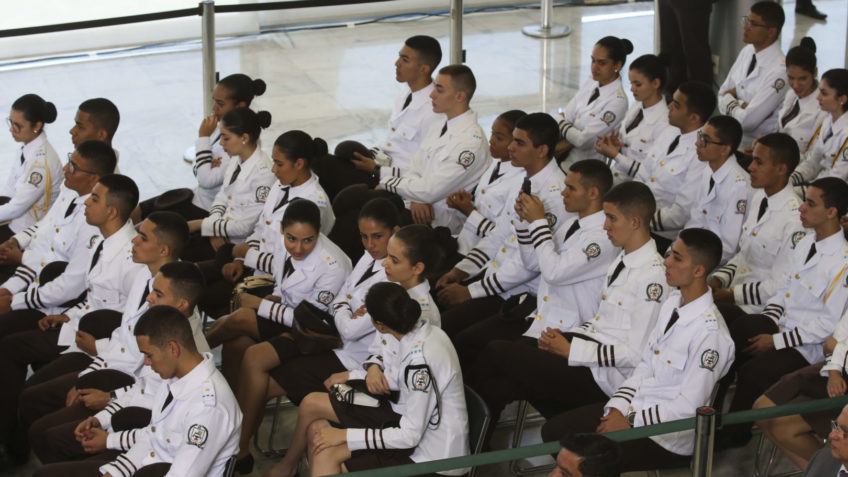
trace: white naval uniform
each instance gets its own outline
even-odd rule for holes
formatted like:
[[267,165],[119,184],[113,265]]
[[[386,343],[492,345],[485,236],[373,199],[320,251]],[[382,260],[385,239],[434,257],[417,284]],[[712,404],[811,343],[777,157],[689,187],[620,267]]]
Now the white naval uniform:
[[[395,387],[399,388],[401,401],[407,404],[397,427],[346,429],[347,446],[351,450],[415,449],[410,457],[416,463],[469,455],[469,427],[464,388],[458,357],[450,339],[439,327],[432,325],[425,320],[418,323],[416,327],[400,340],[401,369]],[[463,468],[440,472],[444,475],[464,475],[470,469]]]
[[[284,247],[280,247],[270,266],[276,282],[273,295],[283,299],[280,303],[263,299],[257,311],[258,316],[291,328],[294,316],[294,309],[304,300],[326,311],[337,295],[345,279],[351,271],[351,262],[344,252],[323,234],[319,234],[318,242],[310,253],[301,260],[291,260],[294,270],[289,276],[284,277],[284,264],[291,256]],[[252,268],[258,268],[252,257],[260,257],[258,252],[251,250],[245,259],[245,265]]]
[[824,355],[827,361],[820,371],[821,376],[828,377],[829,371],[834,370],[843,374],[848,373],[848,322],[847,315],[843,315],[837,324],[832,336],[837,343],[830,355]]
[[[764,307],[763,314],[774,320],[780,331],[772,335],[775,349],[794,348],[811,364],[824,360],[822,344],[834,331],[848,304],[848,243],[840,229],[838,232],[817,242],[815,233],[810,233],[798,243],[792,255],[792,260],[775,295]],[[817,252],[806,262],[806,258],[814,242]]]
[[[743,147],[750,145],[754,139],[766,134],[778,131],[778,114],[788,88],[784,53],[780,50],[780,42],[776,41],[756,54],[756,64],[752,72],[748,74],[749,67],[755,52],[754,45],[747,45],[741,50],[719,90],[718,107],[720,113],[731,116],[739,121],[744,131]],[[724,92],[736,88],[736,97]],[[746,108],[741,106],[747,102]]]
[[826,114],[822,122],[817,129],[811,145],[791,176],[793,184],[797,185],[812,182],[817,178],[830,177],[837,177],[844,180],[848,180],[848,113],[844,113],[834,122],[831,114]]
[[[384,167],[380,169],[380,185],[389,192],[398,194],[407,202],[430,204],[433,208],[435,217],[431,225],[448,227],[452,233],[459,233],[462,223],[445,204],[447,195],[460,189],[469,189],[476,184],[490,163],[488,142],[486,137],[478,123],[476,112],[469,110],[464,113],[445,122],[441,118],[433,121],[419,148],[412,157],[410,167],[403,169],[396,167]],[[445,134],[440,135],[445,124],[447,128]]]
[[[522,221],[515,212],[514,205],[520,191],[520,186],[506,198],[503,212],[499,216],[494,229],[474,247],[455,267],[471,276],[483,271],[483,278],[468,285],[468,290],[472,298],[498,295],[505,299],[511,296],[527,292],[535,294],[538,287],[538,270],[528,269],[522,260],[518,245],[518,237],[513,227],[514,222]],[[538,197],[544,205],[547,220],[554,229],[559,229],[564,222],[573,215],[565,211],[561,195],[564,186],[565,174],[559,167],[555,160],[551,160],[548,164],[530,178],[532,195]]]
[[[376,149],[390,157],[392,167],[405,168],[409,167],[413,156],[418,149],[428,131],[430,125],[438,119],[443,123],[446,118],[445,114],[433,112],[430,94],[434,88],[434,83],[430,82],[427,86],[413,93],[405,82],[397,95],[388,122],[388,129],[386,137],[380,142]],[[411,94],[412,96],[410,103],[407,107],[403,108],[407,98]]]
[[330,306],[330,311],[334,318],[334,322],[342,340],[342,347],[332,350],[346,369],[351,369],[360,365],[368,357],[368,348],[372,341],[375,330],[368,314],[357,317],[352,315],[364,305],[366,295],[371,286],[377,283],[387,281],[385,270],[381,263],[383,259],[375,259],[366,251],[357,263],[345,281],[336,298]]
[[[567,104],[562,114],[562,118],[558,118],[562,139],[566,140],[573,146],[562,166],[565,171],[572,163],[585,159],[593,159],[604,160],[603,156],[594,150],[594,143],[597,137],[607,135],[619,126],[628,109],[628,100],[623,90],[621,78],[619,76],[603,87],[591,78],[584,82],[576,93]],[[597,87],[600,96],[589,104],[589,101]]]
[[[783,104],[778,113],[778,131],[791,136],[797,142],[802,158],[811,144],[818,127],[828,113],[821,110],[817,100],[817,88],[805,97],[799,99],[792,88],[788,88]],[[783,122],[785,118],[792,110],[798,102],[798,113],[788,121]]]
[[222,186],[225,174],[228,169],[231,159],[220,144],[220,125],[211,135],[198,137],[195,142],[195,148],[196,154],[193,172],[198,182],[198,186],[194,190],[194,195],[192,201],[194,205],[205,210],[210,209],[218,192]]
[[[479,240],[483,238],[494,229],[498,216],[513,205],[508,202],[508,197],[520,188],[525,174],[523,168],[513,166],[509,160],[501,160],[493,159],[492,163],[482,176],[478,184],[472,193],[474,208],[464,221],[463,227],[457,238],[459,254],[467,254]],[[454,213],[463,220],[462,212],[456,211]]]
[[[542,272],[537,294],[537,308],[531,316],[532,322],[524,336],[538,339],[547,327],[565,331],[580,325],[583,318],[595,315],[600,304],[596,291],[603,288],[609,267],[618,256],[620,249],[613,246],[603,228],[605,217],[603,210],[579,219],[575,217],[565,222],[554,234],[545,220],[536,220],[528,226],[524,223],[516,224],[516,232],[519,238],[521,257],[525,264]],[[566,240],[565,235],[575,222],[579,222],[579,228]]]
[[76,192],[69,189],[63,189],[61,194],[45,218],[14,236],[23,252],[20,265],[16,268],[14,275],[0,286],[15,294],[25,290],[35,282],[37,287],[39,274],[46,265],[55,261],[69,262],[77,249],[87,250],[91,238],[100,234],[98,228],[87,224],[84,214],[84,203],[89,195],[79,197]]
[[[237,401],[222,374],[216,369],[212,355],[205,352],[202,362],[181,378],[171,378],[158,392],[153,407],[150,425],[137,432],[136,441],[129,450],[111,462],[102,466],[99,471],[118,477],[129,477],[136,471],[145,466],[157,463],[171,463],[167,477],[194,477],[223,475],[228,459],[238,453],[238,441],[243,417]],[[166,403],[169,394],[173,399]]]
[[[735,347],[726,325],[714,303],[710,291],[681,307],[682,297],[676,289],[663,305],[655,328],[651,331],[647,345],[642,352],[641,361],[628,379],[620,385],[605,407],[605,414],[616,408],[625,416],[635,412],[633,428],[694,417],[696,408],[710,405],[711,394],[718,382],[728,371],[733,360]],[[649,437],[654,442],[670,452],[681,455],[691,455],[694,451],[694,429]],[[674,311],[678,311],[679,319],[666,331],[667,326]]]
[[21,147],[13,159],[15,165],[10,172],[5,185],[0,188],[0,195],[11,198],[8,202],[0,206],[0,222],[9,222],[9,227],[13,232],[18,233],[40,221],[52,206],[59,193],[64,180],[63,165],[43,131],[36,138]]
[[[246,160],[242,162],[237,158],[231,161],[225,173],[223,185],[215,198],[214,203],[210,209],[210,215],[202,220],[201,235],[205,237],[222,237],[234,243],[241,243],[252,232],[270,191],[270,187],[276,179],[271,170],[271,160],[257,147],[253,154]],[[240,171],[235,181],[231,178],[240,167]]]
[[[668,298],[669,288],[665,279],[665,270],[662,258],[657,251],[655,242],[651,239],[639,249],[627,254],[623,250],[608,268],[601,294],[601,301],[596,315],[587,319],[584,323],[568,331],[579,335],[572,338],[568,362],[570,366],[588,366],[598,386],[608,395],[612,395],[622,382],[630,376],[640,360],[662,304]],[[614,270],[622,260],[625,266],[613,283],[608,284]],[[581,339],[580,334],[598,342]]]
[[[737,252],[742,231],[742,225],[745,220],[748,200],[752,193],[749,174],[737,162],[735,157],[732,153],[722,166],[714,172],[708,167],[700,177],[700,184],[696,183],[698,187],[689,219],[683,228],[701,228],[709,230],[716,234],[722,241],[722,251],[721,264],[725,263]],[[714,185],[710,189],[710,179]]]
[[[617,161],[613,161],[611,168],[613,175],[613,180],[615,184],[630,180],[636,174],[629,169],[643,162],[651,147],[668,126],[668,107],[663,98],[655,104],[647,108],[643,108],[642,102],[638,101],[631,106],[620,125],[619,132],[619,140],[626,144],[620,149],[620,153],[632,160],[625,169]],[[627,128],[633,123],[641,110],[643,119],[627,133]]]
[[762,217],[757,218],[762,202],[766,197],[764,189],[757,189],[748,204],[748,211],[739,240],[739,251],[724,265],[716,269],[712,276],[720,281],[723,288],[729,288],[733,293],[735,303],[748,314],[761,312],[763,305],[775,294],[787,267],[791,264],[791,256],[797,244],[808,232],[802,227],[798,209],[801,203],[790,184],[767,199],[767,207]]

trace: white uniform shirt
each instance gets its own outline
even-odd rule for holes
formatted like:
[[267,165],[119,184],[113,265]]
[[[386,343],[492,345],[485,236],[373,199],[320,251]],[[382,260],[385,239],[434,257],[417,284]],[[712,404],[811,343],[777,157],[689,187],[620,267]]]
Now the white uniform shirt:
[[[223,237],[234,243],[241,243],[252,232],[270,191],[270,187],[276,179],[271,170],[271,160],[257,147],[253,154],[243,162],[237,159],[231,161],[225,174],[223,185],[216,196],[210,211],[210,215],[202,220],[201,235],[207,237]],[[238,176],[233,181],[233,175],[240,169]]]
[[[405,169],[394,167],[384,167],[380,169],[380,184],[387,191],[400,195],[405,201],[432,205],[435,217],[432,223],[432,227],[443,226],[448,227],[452,233],[458,233],[463,224],[446,205],[446,195],[460,189],[469,189],[476,184],[490,163],[488,142],[486,137],[478,123],[476,112],[470,110],[446,122],[441,119],[433,121],[419,148],[412,157],[410,166]],[[446,124],[448,129],[442,136],[441,131]]]
[[[619,126],[628,109],[628,101],[622,87],[621,77],[617,78],[604,86],[591,78],[584,82],[568,103],[559,122],[562,138],[568,141],[573,146],[562,166],[565,171],[572,163],[585,159],[593,159],[604,160],[602,156],[594,150],[594,143],[597,137],[607,135]],[[597,87],[600,96],[589,104],[589,101]]]
[[[514,205],[520,191],[520,186],[507,197],[503,210],[494,229],[474,247],[456,267],[472,276],[482,271],[483,275],[481,279],[468,285],[468,289],[472,298],[498,295],[503,298],[527,292],[535,294],[538,287],[538,270],[529,269],[522,260],[518,245],[518,238],[513,225],[521,220],[514,211]],[[562,201],[561,192],[564,185],[565,173],[560,169],[555,160],[551,160],[546,166],[530,178],[532,195],[537,196],[545,206],[546,218],[554,229],[558,229],[572,214],[566,212]]]
[[[194,477],[223,475],[228,459],[237,453],[242,414],[237,401],[222,374],[216,369],[212,355],[207,353],[203,355],[203,361],[182,378],[172,378],[158,392],[149,426],[140,431],[135,444],[125,453],[119,456],[113,461],[100,467],[100,471],[116,477],[131,477],[131,470],[157,463],[171,463],[167,477]],[[166,404],[169,394],[173,399]]]
[[787,267],[791,264],[791,257],[794,249],[807,232],[801,225],[798,208],[801,202],[789,184],[779,192],[767,198],[767,207],[762,217],[757,218],[762,202],[766,197],[763,189],[756,190],[749,204],[747,217],[743,224],[739,242],[739,251],[723,266],[716,269],[712,276],[718,279],[724,288],[732,289],[735,303],[747,313],[759,313],[766,302],[775,294]]
[[[689,215],[689,219],[684,228],[702,228],[712,231],[722,240],[722,253],[721,264],[727,262],[738,250],[742,227],[746,214],[748,199],[751,194],[749,174],[737,162],[735,156],[731,155],[719,169],[714,172],[708,167],[700,177],[701,181],[694,200],[693,207]],[[714,184],[710,189],[711,178]]]
[[[388,123],[387,135],[379,144],[377,148],[392,159],[391,165],[400,168],[406,168],[410,166],[411,160],[426,135],[431,124],[438,119],[443,123],[446,118],[444,114],[433,112],[430,94],[434,88],[434,83],[430,82],[427,86],[413,93],[408,85],[404,83],[396,98]],[[412,98],[408,106],[403,108],[407,98],[411,94]]]
[[[642,359],[631,376],[618,389],[605,406],[606,410],[617,409],[625,416],[635,412],[634,428],[693,417],[698,407],[709,405],[713,389],[729,369],[734,357],[734,344],[724,321],[713,302],[711,293],[707,292],[684,306],[680,306],[682,299],[679,291],[675,290],[663,305],[655,328],[650,332],[648,344],[642,352]],[[655,442],[670,452],[682,455],[691,455],[694,450],[694,429],[649,437]],[[677,321],[666,331],[672,315],[676,311],[679,316]]]
[[218,128],[212,133],[212,137],[208,136],[198,137],[195,142],[196,155],[193,172],[198,182],[198,187],[194,189],[193,204],[205,210],[210,209],[218,192],[222,186],[225,174],[228,169],[231,159],[220,144],[220,129]]
[[[579,219],[575,217],[565,222],[554,234],[545,220],[534,221],[525,230],[519,230],[518,226],[527,227],[524,222],[517,224],[516,230],[519,240],[522,259],[527,265],[541,271],[537,297],[537,309],[530,317],[534,320],[524,336],[538,339],[543,331],[549,327],[565,331],[580,325],[584,318],[596,315],[599,303],[596,291],[603,288],[608,268],[618,256],[620,249],[611,244],[603,227],[605,220],[603,210]],[[575,222],[579,222],[579,228],[566,240],[566,235]]]
[[59,194],[64,179],[63,172],[63,165],[52,146],[47,139],[46,133],[42,132],[34,140],[22,146],[12,159],[15,165],[7,178],[6,184],[0,190],[0,195],[11,198],[8,202],[0,206],[0,222],[11,221],[8,228],[17,233],[35,224],[45,216]]
[[[781,108],[778,113],[778,131],[790,135],[797,143],[802,156],[812,144],[813,139],[818,127],[822,122],[827,114],[821,110],[817,100],[817,89],[800,100],[792,88],[788,88]],[[798,102],[798,113],[788,121],[783,121]]]
[[[458,357],[450,339],[440,328],[422,320],[417,326],[400,340],[401,366],[404,371],[397,376],[398,380],[394,387],[399,388],[402,402],[406,402],[406,408],[397,427],[378,427],[380,423],[376,423],[374,428],[346,429],[347,446],[351,450],[415,449],[410,457],[413,462],[424,462],[468,455],[468,417],[465,402],[465,393]],[[469,469],[463,468],[441,472],[445,475],[464,475]]]
[[848,179],[848,114],[843,113],[835,122],[831,114],[826,114],[815,134],[812,144],[791,176],[793,184],[797,185],[806,182],[811,182],[818,178],[829,177],[837,177],[844,180]]
[[[577,336],[573,337],[568,362],[570,366],[588,366],[597,384],[607,395],[611,395],[630,374],[639,362],[663,301],[667,300],[669,288],[666,282],[662,256],[657,252],[655,241],[649,240],[644,246],[626,255],[623,250],[608,268],[601,294],[601,300],[597,314],[569,331],[589,338],[584,340]],[[610,277],[621,260],[625,265],[614,282],[609,284]]]
[[[748,74],[751,61],[755,53],[754,45],[747,45],[741,50],[719,90],[718,107],[720,113],[734,117],[742,126],[744,133],[743,146],[749,145],[759,136],[778,131],[778,113],[786,93],[787,80],[784,54],[780,49],[780,42],[776,41],[756,54],[756,64],[752,72]],[[736,97],[723,92],[736,88]],[[747,107],[741,108],[743,103],[747,103]]]
[[[642,102],[635,102],[629,109],[619,128],[619,139],[625,144],[620,150],[620,154],[632,159],[626,168],[621,166],[618,161],[613,161],[611,167],[615,184],[630,180],[635,174],[633,168],[642,163],[653,145],[665,129],[669,127],[668,118],[668,106],[662,98],[654,106],[643,108]],[[627,128],[633,123],[641,110],[643,119],[627,133]]]
[[[483,174],[478,184],[473,191],[474,199],[474,208],[464,221],[463,227],[457,238],[459,254],[466,254],[484,237],[494,229],[498,216],[513,205],[508,203],[508,197],[520,188],[525,175],[524,169],[513,166],[509,160],[502,161],[496,159]],[[458,211],[453,211],[462,221],[464,216]]]
[[832,336],[837,342],[830,356],[826,355],[827,361],[819,373],[827,378],[829,371],[834,370],[844,374],[848,373],[848,319],[846,319],[847,314],[841,317],[834,331]]

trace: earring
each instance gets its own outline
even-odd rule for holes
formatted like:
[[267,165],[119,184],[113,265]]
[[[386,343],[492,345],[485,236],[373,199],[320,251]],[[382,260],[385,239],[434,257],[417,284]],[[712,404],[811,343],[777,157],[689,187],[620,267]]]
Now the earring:
[[244,141],[242,141],[242,144],[244,145],[247,143]]

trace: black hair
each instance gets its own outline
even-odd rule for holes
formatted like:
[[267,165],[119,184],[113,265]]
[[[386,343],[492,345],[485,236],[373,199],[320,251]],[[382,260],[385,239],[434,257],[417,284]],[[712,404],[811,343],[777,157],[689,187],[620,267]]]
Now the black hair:
[[250,105],[255,96],[261,96],[266,90],[266,83],[261,79],[252,79],[245,74],[237,73],[228,76],[220,80],[218,84],[224,87],[228,93],[228,98],[235,103],[244,102],[246,107]]
[[787,169],[787,178],[793,172],[800,162],[800,150],[796,141],[790,136],[784,133],[769,133],[757,139],[757,143],[769,149],[770,153],[769,155],[773,163],[778,164],[784,164]]
[[619,477],[620,448],[618,443],[600,434],[568,434],[559,441],[562,448],[568,450],[581,458],[578,469],[585,477]]
[[89,114],[89,120],[95,128],[104,130],[107,134],[107,139],[111,141],[118,128],[120,121],[120,114],[116,105],[111,101],[105,98],[93,98],[85,101],[79,105],[78,110]]
[[390,282],[380,282],[373,285],[368,291],[365,298],[365,305],[372,320],[383,324],[396,333],[406,334],[414,328],[421,315],[421,308],[417,301],[410,297],[408,293],[401,285]]
[[458,64],[454,65],[449,65],[444,67],[439,70],[439,74],[450,76],[452,81],[453,88],[458,91],[462,91],[466,93],[466,102],[470,102],[476,90],[476,79],[471,69],[467,66],[463,64]]
[[358,220],[369,219],[373,220],[385,227],[391,230],[400,224],[400,212],[396,206],[389,200],[385,198],[374,198],[365,203],[361,209],[358,216]]
[[731,153],[738,149],[743,136],[743,130],[741,125],[738,120],[730,116],[720,115],[709,119],[707,123],[715,128],[718,142],[731,147]]
[[156,211],[151,213],[146,217],[154,226],[153,233],[158,244],[167,245],[170,251],[170,257],[175,260],[180,256],[183,250],[188,243],[190,236],[189,228],[186,220],[180,215],[171,211]]
[[701,228],[688,228],[681,231],[677,238],[683,242],[696,265],[703,265],[705,268],[705,277],[710,274],[721,261],[722,253],[722,243],[720,238],[713,232],[709,230]]
[[848,183],[837,177],[824,177],[811,182],[810,187],[815,187],[821,190],[823,203],[826,208],[835,207],[839,218],[843,217],[848,209]]
[[611,188],[603,198],[603,202],[615,204],[622,213],[629,217],[637,216],[641,218],[645,228],[649,227],[650,222],[656,210],[656,200],[650,188],[643,183],[634,181],[628,181],[617,185]]
[[615,63],[619,63],[623,66],[625,64],[627,55],[633,52],[634,48],[632,43],[628,39],[620,38],[613,36],[606,36],[597,41],[596,44],[604,47],[607,51],[610,57]]
[[437,242],[436,234],[429,226],[413,224],[401,228],[393,235],[393,239],[400,241],[403,245],[405,255],[413,265],[417,263],[422,263],[425,267],[425,273],[434,271],[441,260],[442,256],[442,251]]
[[404,44],[417,52],[420,62],[429,66],[431,74],[442,60],[442,51],[439,43],[435,38],[424,35],[418,35],[407,38]]
[[527,115],[527,113],[521,110],[510,110],[500,114],[497,118],[495,118],[505,122],[509,125],[511,129],[514,129],[518,121]]
[[259,137],[261,130],[269,127],[271,123],[271,114],[266,111],[255,112],[246,107],[238,107],[231,110],[224,115],[222,119],[222,127],[235,135],[240,136],[247,133],[251,143],[255,144]]
[[191,262],[183,261],[174,261],[161,266],[159,272],[162,276],[170,281],[170,290],[175,297],[185,299],[189,304],[188,309],[190,313],[193,310],[197,303],[204,289],[205,281],[203,275],[197,265]]
[[290,161],[294,162],[298,159],[303,159],[308,168],[315,158],[326,156],[328,152],[328,145],[322,138],[313,138],[304,131],[296,130],[290,130],[280,135],[275,141],[274,146],[287,157]]
[[515,128],[526,132],[534,147],[539,147],[545,144],[548,148],[548,158],[553,157],[556,145],[560,138],[560,131],[556,120],[548,114],[539,112],[528,114],[523,117],[516,122]]
[[688,112],[698,114],[703,125],[709,119],[716,107],[717,103],[716,96],[711,87],[704,83],[696,81],[687,81],[682,83],[678,87],[678,91],[686,96],[686,107]]
[[768,27],[773,28],[777,28],[778,36],[785,22],[785,14],[783,10],[783,6],[773,1],[766,0],[755,3],[750,8],[750,12],[757,14],[761,17]]
[[816,51],[817,49],[815,41],[809,37],[803,37],[798,46],[793,47],[786,53],[785,62],[786,67],[793,66],[797,66],[808,72],[812,75],[816,75],[817,62]]
[[119,174],[108,174],[100,178],[98,182],[108,189],[105,195],[105,202],[107,207],[116,207],[120,220],[125,222],[138,204],[139,196],[139,191],[137,185],[130,177]]
[[27,94],[18,98],[12,105],[12,109],[22,112],[25,119],[33,125],[39,122],[46,124],[54,122],[57,117],[57,110],[55,106],[52,102],[46,101],[37,94]]
[[659,90],[661,91],[666,84],[667,76],[667,66],[664,60],[659,56],[651,54],[646,54],[635,59],[631,64],[629,69],[632,71],[636,71],[646,77],[649,81],[660,80]]
[[[822,82],[827,81],[828,86],[835,91],[836,97],[838,98],[842,96],[848,96],[848,70],[842,68],[830,69],[822,75]],[[842,111],[848,111],[848,100],[847,102],[842,104]]]
[[151,345],[163,349],[169,342],[174,341],[190,352],[198,352],[188,318],[175,308],[164,305],[157,305],[147,310],[139,319],[134,328],[134,337],[147,336]]
[[569,171],[581,174],[580,182],[584,187],[588,188],[597,187],[600,197],[604,197],[613,185],[613,179],[612,174],[609,168],[604,162],[593,159],[586,159],[575,162],[569,167]]
[[313,227],[318,234],[321,229],[320,210],[316,204],[310,200],[298,197],[290,201],[283,215],[281,223],[282,230],[286,228],[290,225],[296,223],[306,223]]
[[81,143],[75,148],[80,157],[88,163],[86,168],[102,177],[113,173],[117,163],[117,157],[113,148],[108,144],[104,142],[95,140],[89,140]]

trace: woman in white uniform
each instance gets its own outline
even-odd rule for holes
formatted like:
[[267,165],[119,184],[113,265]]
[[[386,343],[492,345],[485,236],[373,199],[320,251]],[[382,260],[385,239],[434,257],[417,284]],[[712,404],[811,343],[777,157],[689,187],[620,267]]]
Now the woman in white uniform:
[[797,143],[802,155],[806,153],[807,149],[812,145],[814,134],[826,115],[819,106],[816,93],[819,85],[817,79],[818,73],[817,68],[816,45],[812,38],[804,37],[799,45],[790,49],[786,56],[786,68],[789,87],[782,106],[778,113],[778,131],[790,135]]
[[838,177],[844,180],[848,179],[848,120],[848,70],[839,68],[830,70],[823,74],[817,99],[822,111],[827,113],[815,132],[811,145],[791,176],[793,185],[810,183],[818,178],[829,177]]
[[594,45],[591,57],[591,69],[592,77],[585,82],[571,99],[558,119],[562,138],[556,149],[556,157],[561,161],[568,158],[561,166],[565,171],[574,162],[584,159],[604,159],[594,148],[596,137],[608,135],[619,126],[627,110],[628,102],[623,89],[619,73],[625,63],[627,55],[633,51],[633,45],[629,40],[607,35]]

